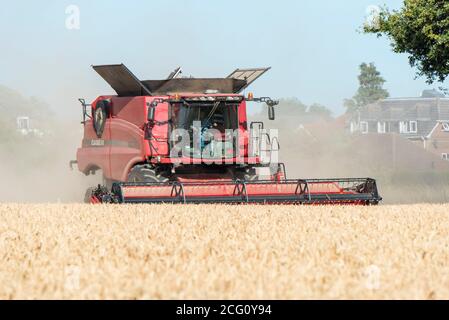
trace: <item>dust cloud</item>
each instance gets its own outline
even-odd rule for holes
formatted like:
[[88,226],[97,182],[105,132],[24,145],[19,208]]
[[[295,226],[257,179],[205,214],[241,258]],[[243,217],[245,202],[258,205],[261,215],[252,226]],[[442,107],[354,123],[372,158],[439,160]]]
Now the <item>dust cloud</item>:
[[370,177],[376,179],[380,194],[383,198],[383,203],[390,204],[429,203],[444,203],[449,201],[449,163],[440,159],[438,155],[425,151],[421,145],[410,141],[395,134],[376,134],[362,135],[349,133],[348,122],[344,115],[332,118],[308,114],[300,105],[295,109],[294,102],[282,100],[276,111],[276,120],[272,121],[267,120],[267,110],[263,109],[259,114],[253,116],[253,121],[264,120],[266,128],[277,129],[280,143],[280,161],[285,163],[288,178],[363,178]]
[[[423,151],[420,146],[396,135],[352,135],[348,133],[344,116],[334,118],[327,115],[308,114],[302,105],[297,108],[297,102],[282,101],[276,110],[276,121],[268,121],[266,109],[255,115],[250,116],[250,121],[264,120],[266,128],[278,129],[280,144],[280,161],[286,164],[288,178],[324,178],[371,177],[377,180],[380,193],[386,204],[404,203],[443,203],[449,201],[449,163],[443,161],[436,155]],[[0,112],[4,115],[0,122],[0,202],[82,202],[86,188],[100,184],[102,179],[100,172],[93,176],[86,176],[79,172],[75,164],[73,171],[69,167],[69,161],[76,159],[76,151],[82,141],[83,127],[80,123],[81,111],[79,117],[54,115],[49,106],[35,98],[26,98],[4,87],[0,87]],[[17,130],[17,117],[25,115],[30,116],[32,127],[38,131],[25,136]]]
[[[80,123],[80,117],[64,117],[55,115],[46,103],[35,98],[28,98],[8,88],[0,86],[0,111],[3,116],[0,120],[0,175],[1,179],[0,190],[0,202],[78,202],[83,201],[85,190],[89,187],[101,182],[101,175],[86,177],[77,170],[75,165],[73,172],[69,167],[69,161],[76,159],[76,151],[81,142],[83,129]],[[19,130],[17,119],[23,117],[30,119],[26,129]]]
[[69,161],[76,158],[76,150],[82,138],[81,128],[69,124],[63,125],[52,127],[52,132],[39,138],[33,137],[19,137],[14,142],[14,146],[10,150],[0,149],[0,174],[2,181],[0,188],[0,201],[17,202],[82,202],[86,188],[102,181],[100,175],[86,177],[78,171],[75,165],[72,171],[69,167]]

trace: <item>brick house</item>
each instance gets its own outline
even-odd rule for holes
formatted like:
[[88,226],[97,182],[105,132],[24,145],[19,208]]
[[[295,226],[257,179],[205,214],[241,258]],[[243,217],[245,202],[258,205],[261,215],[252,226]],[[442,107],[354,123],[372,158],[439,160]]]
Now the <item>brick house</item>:
[[435,91],[424,91],[421,97],[411,98],[389,98],[367,106],[354,113],[349,120],[348,128],[351,133],[366,134],[379,134],[395,133],[420,145],[425,149],[440,156],[444,160],[449,160],[449,98]]

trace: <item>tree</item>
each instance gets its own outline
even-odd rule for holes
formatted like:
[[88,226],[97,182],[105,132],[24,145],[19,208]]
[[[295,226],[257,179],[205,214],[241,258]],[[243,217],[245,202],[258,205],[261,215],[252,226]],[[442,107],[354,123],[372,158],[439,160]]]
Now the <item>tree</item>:
[[280,99],[279,103],[279,107],[277,109],[279,110],[279,114],[288,115],[286,116],[297,115],[302,115],[306,112],[307,108],[307,106],[298,99],[296,98],[283,98],[285,99]]
[[331,109],[330,111],[327,107],[317,103],[315,103],[310,106],[307,112],[314,115],[318,115],[324,118],[330,118],[332,114]]
[[377,34],[378,37],[384,35],[389,38],[394,52],[408,54],[408,57],[410,65],[417,68],[417,75],[426,77],[429,84],[438,81],[443,82],[449,74],[449,2],[446,0],[404,0],[404,6],[401,10],[390,11],[386,8],[382,8],[373,23],[367,24],[363,28],[365,33]]
[[349,113],[354,111],[364,106],[382,99],[386,99],[389,95],[388,91],[383,88],[383,84],[386,82],[381,76],[374,63],[362,63],[360,66],[360,74],[358,77],[359,83],[359,87],[355,96],[351,99],[347,99],[344,103]]

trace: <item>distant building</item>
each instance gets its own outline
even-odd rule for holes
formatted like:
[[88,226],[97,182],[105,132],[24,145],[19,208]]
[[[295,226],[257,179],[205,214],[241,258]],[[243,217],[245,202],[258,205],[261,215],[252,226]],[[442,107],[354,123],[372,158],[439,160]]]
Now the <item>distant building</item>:
[[425,90],[421,97],[409,98],[389,98],[367,106],[359,110],[353,114],[349,121],[349,129],[351,133],[368,134],[378,134],[395,133],[421,145],[427,150],[437,154],[444,160],[449,160],[449,99],[437,91],[433,90]]
[[28,134],[30,130],[30,121],[29,117],[21,116],[16,118],[17,128],[17,130],[23,134],[24,135]]
[[17,131],[21,133],[21,134],[25,136],[30,135],[41,137],[43,136],[43,132],[37,129],[31,127],[31,125],[30,118],[26,116],[20,116],[16,118]]

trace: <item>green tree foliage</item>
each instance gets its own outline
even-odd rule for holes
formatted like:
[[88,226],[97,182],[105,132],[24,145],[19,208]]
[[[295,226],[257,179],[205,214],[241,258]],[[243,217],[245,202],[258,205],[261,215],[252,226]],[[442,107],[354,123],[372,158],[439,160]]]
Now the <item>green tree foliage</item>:
[[34,97],[29,98],[24,96],[18,92],[2,85],[0,85],[0,112],[1,114],[0,123],[10,123],[15,122],[16,117],[21,116],[27,116],[33,119],[41,121],[48,121],[49,117],[54,115],[53,113],[48,105],[41,99]]
[[426,77],[429,84],[438,81],[443,82],[449,74],[449,1],[445,0],[404,0],[404,6],[399,10],[393,12],[384,7],[379,14],[372,22],[364,26],[364,32],[375,34],[379,37],[383,35],[387,36],[390,40],[394,52],[408,54],[409,62],[411,66],[417,68],[417,75]]
[[279,103],[279,107],[276,107],[276,110],[279,110],[280,114],[291,115],[301,115],[305,114],[307,110],[307,106],[298,99],[296,98],[286,98],[288,99],[283,98],[285,99],[280,99]]
[[317,115],[327,119],[330,118],[331,118],[332,112],[326,107],[320,104],[316,103],[315,103],[311,105],[308,110],[308,113],[315,115]]
[[14,147],[18,141],[25,139],[18,131],[16,122],[18,117],[23,116],[29,117],[32,122],[32,127],[40,130],[44,130],[51,126],[53,119],[53,114],[49,106],[44,101],[34,97],[29,98],[22,95],[16,91],[4,86],[0,85],[0,149],[4,151],[6,147]]
[[261,110],[257,114],[249,115],[251,121],[263,121],[266,128],[273,128],[282,131],[290,131],[298,128],[299,125],[309,123],[325,120],[326,121],[332,119],[332,112],[325,106],[316,103],[308,106],[296,98],[285,98],[279,100],[279,105],[275,107],[276,116],[274,121],[267,121],[267,108],[265,104],[263,104]]
[[[318,118],[323,118],[327,119],[331,118],[332,114],[331,110],[325,106],[317,103],[308,106],[296,98],[290,98],[286,99],[280,99],[279,104],[276,108],[276,117],[284,121],[289,121],[291,120],[297,122],[298,119],[308,122]],[[264,116],[266,115],[266,108],[264,108],[261,114]]]
[[358,77],[359,83],[359,87],[356,93],[352,99],[345,100],[345,105],[347,109],[347,112],[352,112],[362,107],[375,102],[379,100],[387,98],[389,94],[387,90],[383,88],[384,83],[386,82],[381,76],[374,63],[362,63],[360,66],[360,74]]

